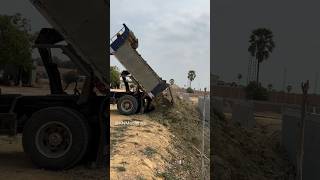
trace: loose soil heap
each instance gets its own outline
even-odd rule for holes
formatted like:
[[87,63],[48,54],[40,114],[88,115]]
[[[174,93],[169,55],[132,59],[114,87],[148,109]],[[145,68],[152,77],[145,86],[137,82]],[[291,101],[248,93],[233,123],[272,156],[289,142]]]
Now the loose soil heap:
[[[202,160],[200,152],[202,147],[202,121],[200,117],[200,114],[195,103],[181,99],[177,95],[175,92],[173,92],[174,104],[172,105],[167,96],[161,96],[154,100],[153,102],[156,108],[154,112],[149,113],[150,118],[154,120],[159,122],[167,127],[168,129],[174,136],[171,143],[174,146],[175,152],[172,153],[172,162],[180,162],[173,164],[167,168],[169,174],[173,175],[177,178],[186,179],[201,179],[202,169]],[[203,170],[206,175],[205,179],[210,179],[209,153],[210,155],[210,133],[209,128],[207,125],[204,130],[205,138],[204,144],[205,148],[205,153],[204,161],[205,165]]]
[[[262,125],[257,119],[257,127],[250,130],[242,128],[230,121],[230,118],[226,118],[223,113],[219,112],[212,107],[212,111],[214,112],[211,117],[213,125],[211,131],[213,134],[213,138],[211,142],[213,145],[213,177],[217,180],[256,180],[289,179],[293,178],[293,169],[288,160],[284,151],[280,145],[280,128],[275,128],[271,129],[267,124]],[[263,121],[268,123],[270,123],[270,119]]]
[[[121,180],[130,179],[166,179],[171,180],[180,179],[204,179],[209,180],[209,160],[204,157],[205,168],[203,168],[206,175],[204,178],[201,177],[202,173],[202,158],[200,153],[202,145],[202,122],[195,102],[179,99],[175,93],[174,96],[175,103],[172,105],[166,96],[160,96],[152,102],[156,110],[145,114],[139,114],[128,116],[119,115],[115,107],[111,106],[111,164],[110,168],[111,172],[111,179],[117,179]],[[209,158],[209,127],[205,126],[205,155]]]

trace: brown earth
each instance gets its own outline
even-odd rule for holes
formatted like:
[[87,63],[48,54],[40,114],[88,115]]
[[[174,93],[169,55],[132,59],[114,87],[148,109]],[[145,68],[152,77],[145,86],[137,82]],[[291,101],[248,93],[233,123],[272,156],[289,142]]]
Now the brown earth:
[[[140,114],[132,116],[123,116],[118,114],[115,105],[111,107],[111,175],[111,179],[202,179],[210,179],[209,166],[209,160],[204,158],[205,165],[204,172],[207,175],[203,178],[201,176],[201,156],[198,151],[201,149],[202,142],[201,137],[202,133],[201,124],[199,113],[196,108],[196,104],[178,99],[175,94],[175,103],[172,107],[167,98],[163,97],[158,98],[155,102],[156,110],[147,114]],[[205,127],[205,155],[209,158],[209,128]]]
[[[111,164],[110,171],[111,179],[198,179],[210,179],[209,172],[209,127],[205,126],[205,152],[203,158],[200,153],[202,145],[202,122],[197,107],[197,100],[194,98],[189,102],[179,99],[174,91],[175,105],[171,105],[165,96],[155,100],[156,110],[147,114],[139,114],[132,116],[123,116],[118,114],[114,107],[112,107],[111,114]],[[81,165],[69,171],[62,171],[56,172],[37,169],[23,152],[20,141],[21,137],[15,139],[4,137],[0,137],[0,179],[87,179],[105,179],[104,170],[91,170]],[[3,93],[14,93],[30,95],[44,95],[49,93],[49,89],[45,86],[41,86],[32,88],[24,87],[1,87]],[[204,159],[204,173],[206,176],[202,178],[201,159]]]
[[231,122],[231,114],[226,114],[224,119],[223,116],[212,115],[213,122],[212,131],[214,132],[212,141],[213,145],[213,178],[219,180],[231,180],[235,179],[242,180],[282,180],[293,179],[293,167],[289,162],[286,153],[280,144],[281,132],[281,118],[280,114],[270,113],[267,112],[262,114],[256,114],[256,127],[252,129],[246,129],[242,128],[238,125]]
[[64,171],[50,171],[36,168],[27,156],[23,151],[21,143],[21,136],[13,137],[0,136],[0,179],[17,180],[23,180],[27,179],[38,180],[57,180],[55,179],[69,180],[76,179],[74,180],[82,179],[80,180],[93,179],[105,179],[105,171],[102,169],[89,169],[81,165],[78,166],[70,170]]

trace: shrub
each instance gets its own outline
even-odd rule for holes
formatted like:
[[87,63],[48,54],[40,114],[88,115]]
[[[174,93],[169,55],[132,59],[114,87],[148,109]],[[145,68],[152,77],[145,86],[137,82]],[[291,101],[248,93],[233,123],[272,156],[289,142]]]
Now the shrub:
[[267,89],[261,86],[261,84],[257,84],[256,82],[250,82],[245,89],[246,94],[246,98],[248,99],[255,100],[261,100],[265,101],[268,100],[268,95],[269,97],[268,91]]
[[190,87],[186,89],[186,92],[189,93],[194,93],[194,90]]

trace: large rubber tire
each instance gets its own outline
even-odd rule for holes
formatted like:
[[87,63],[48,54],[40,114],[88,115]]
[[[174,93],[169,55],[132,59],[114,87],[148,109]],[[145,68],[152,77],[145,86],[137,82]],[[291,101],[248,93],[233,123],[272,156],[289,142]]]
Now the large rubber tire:
[[[30,119],[29,119],[24,127],[22,141],[24,150],[28,155],[36,166],[47,169],[56,170],[68,169],[71,168],[79,162],[87,151],[90,139],[90,129],[87,120],[78,112],[72,109],[64,107],[51,107],[40,110],[34,113]],[[61,153],[56,153],[56,149],[52,150],[52,146],[60,147],[63,143],[65,148],[64,148]],[[54,141],[59,139],[60,144],[56,145],[57,141]],[[51,141],[47,140],[51,138]]]
[[120,114],[125,115],[131,115],[136,113],[138,109],[139,105],[138,100],[133,96],[129,95],[125,95],[120,98],[119,99],[117,104],[117,108]]

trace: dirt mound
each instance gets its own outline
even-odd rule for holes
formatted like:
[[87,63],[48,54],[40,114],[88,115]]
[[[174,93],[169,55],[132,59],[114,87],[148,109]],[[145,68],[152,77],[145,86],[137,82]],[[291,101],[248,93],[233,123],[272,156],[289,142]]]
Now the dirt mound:
[[[111,106],[111,120],[110,124],[111,128],[111,179],[168,179],[172,180],[179,179],[210,179],[209,162],[207,157],[209,157],[209,126],[205,127],[205,153],[206,157],[202,158],[200,153],[202,145],[202,122],[196,104],[191,101],[186,101],[178,98],[173,91],[174,99],[174,104],[171,104],[170,93],[166,93],[162,96],[156,98],[153,102],[155,110],[145,114],[138,114],[131,116],[122,116],[116,111],[116,107]],[[201,178],[202,172],[208,176]],[[204,167],[202,170],[202,159],[204,159]]]
[[214,132],[212,141],[213,145],[213,168],[214,170],[213,175],[214,179],[225,180],[230,180],[234,179],[243,180],[255,180],[288,179],[292,178],[292,171],[293,169],[280,145],[280,129],[267,129],[268,126],[262,126],[257,120],[257,127],[250,130],[242,128],[235,124],[230,122],[230,118],[226,118],[215,110],[213,110],[217,113],[212,115],[213,122],[212,131]]
[[[152,119],[159,122],[168,128],[170,132],[175,136],[171,142],[175,148],[177,153],[173,154],[172,162],[181,162],[179,166],[173,166],[167,170],[178,177],[176,178],[187,179],[196,179],[201,177],[202,169],[201,162],[202,164],[202,158],[200,153],[202,146],[202,134],[203,136],[202,121],[198,110],[196,104],[184,100],[179,98],[173,90],[174,104],[171,104],[171,97],[165,95],[157,97],[153,102],[156,108],[156,110],[148,114],[150,117]],[[207,125],[204,130],[204,135],[205,157],[203,157],[205,160],[205,165],[203,171],[208,175],[204,178],[209,179],[210,170],[209,172],[209,163],[210,163],[206,157],[209,157],[210,147],[210,141],[209,128]]]

